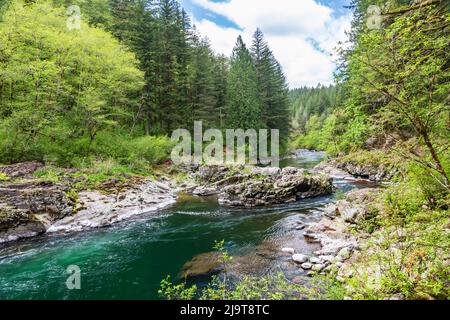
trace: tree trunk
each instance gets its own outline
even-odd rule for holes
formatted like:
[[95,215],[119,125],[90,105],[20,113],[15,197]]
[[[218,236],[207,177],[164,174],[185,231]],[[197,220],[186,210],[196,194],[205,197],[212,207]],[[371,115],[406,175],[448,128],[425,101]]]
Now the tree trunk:
[[436,170],[442,177],[444,179],[444,183],[447,189],[450,190],[450,183],[449,178],[442,164],[430,138],[428,132],[422,130],[421,134],[428,149],[434,161],[436,166]]

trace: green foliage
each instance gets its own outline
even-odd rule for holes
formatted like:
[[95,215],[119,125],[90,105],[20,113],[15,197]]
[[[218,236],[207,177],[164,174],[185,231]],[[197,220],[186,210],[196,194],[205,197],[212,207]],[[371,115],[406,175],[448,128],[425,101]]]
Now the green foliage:
[[[170,145],[165,138],[139,138],[145,136],[171,135],[173,129],[182,128],[192,129],[195,120],[202,120],[205,127],[258,128],[266,127],[282,129],[282,140],[287,135],[288,127],[285,117],[286,83],[279,64],[266,47],[264,64],[256,61],[241,41],[242,52],[236,55],[233,61],[233,72],[229,74],[230,64],[228,58],[214,54],[207,39],[203,39],[192,26],[186,13],[175,0],[43,0],[29,1],[13,0],[1,7],[3,21],[0,25],[0,161],[8,163],[34,159],[69,166],[98,159],[115,158],[118,162],[144,166],[166,160]],[[81,30],[70,30],[66,25],[66,8],[70,5],[80,5],[82,15]],[[261,121],[261,97],[265,97],[265,121]],[[258,68],[258,77],[255,66],[258,62],[262,65],[270,64],[268,68]]]
[[0,182],[4,182],[9,180],[9,177],[5,174],[1,172],[0,173]]
[[359,259],[353,263],[353,277],[347,278],[345,282],[347,289],[346,295],[356,299],[383,299],[399,295],[406,299],[448,299],[450,292],[448,286],[448,280],[450,276],[450,270],[447,264],[450,256],[449,243],[448,223],[450,216],[450,200],[449,195],[441,192],[434,193],[430,199],[429,187],[433,189],[440,185],[437,181],[427,181],[426,186],[417,182],[424,178],[421,165],[413,165],[409,170],[408,180],[391,186],[384,191],[382,199],[383,206],[376,205],[364,221],[358,223],[359,229],[373,234],[362,249]]
[[147,136],[132,140],[128,147],[130,152],[128,160],[132,163],[138,161],[142,159],[146,161],[151,164],[158,164],[170,158],[170,154],[174,143],[168,137],[164,136],[152,137],[154,136]]
[[[353,277],[346,280],[348,287],[347,294],[356,299],[383,299],[400,294],[406,299],[448,299],[450,293],[448,289],[449,270],[445,262],[449,255],[448,243],[450,239],[444,227],[448,224],[449,210],[422,210],[418,213],[409,210],[415,206],[404,202],[396,201],[395,206],[389,210],[388,216],[384,218],[378,230],[374,232],[366,248],[362,252],[361,258],[354,266],[355,271]],[[406,201],[416,201],[412,196],[407,196]]]
[[[354,46],[347,50],[342,51],[342,60],[341,80],[344,90],[347,94],[346,110],[349,115],[354,117],[363,114],[377,134],[395,136],[402,148],[404,157],[419,164],[448,190],[450,190],[449,173],[443,163],[445,156],[448,152],[450,133],[448,123],[450,115],[448,98],[450,73],[448,67],[450,56],[448,49],[450,42],[449,16],[442,6],[434,5],[403,7],[404,3],[396,3],[385,9],[395,13],[401,7],[403,14],[392,14],[385,18],[383,28],[375,30],[367,30],[362,16],[356,16],[355,24],[360,26],[353,31]],[[368,5],[366,1],[354,1],[358,12],[362,13]]]
[[111,158],[104,160],[83,161],[77,162],[76,171],[72,169],[63,169],[56,167],[47,166],[44,168],[35,172],[34,174],[36,178],[45,181],[51,181],[63,183],[67,183],[71,189],[70,191],[75,198],[76,193],[83,190],[94,189],[102,189],[102,183],[113,180],[116,182],[124,182],[135,174],[144,175],[148,175],[152,172],[148,169],[142,171],[140,167],[134,167],[127,165],[123,165]]
[[170,282],[170,275],[167,278],[161,281],[161,288],[162,289],[158,290],[159,295],[163,297],[168,300],[190,300],[194,299],[197,293],[197,288],[195,285],[188,288],[187,287],[186,283],[183,283],[176,285]]
[[289,122],[289,99],[287,81],[282,71],[280,63],[276,59],[265,40],[261,30],[257,29],[254,35],[251,51],[256,72],[258,88],[261,104],[261,115],[265,128],[272,129],[278,129],[280,138],[280,148],[283,154],[287,142],[290,129]]
[[318,118],[321,125],[325,120],[325,119],[333,113],[333,111],[339,107],[342,101],[343,96],[342,91],[339,86],[323,86],[319,84],[316,88],[311,88],[305,87],[292,90],[289,92],[289,96],[291,104],[290,109],[291,114],[292,128],[295,134],[304,134],[308,132],[306,127],[309,120],[314,116]]
[[0,26],[0,83],[2,87],[0,101],[0,135],[2,139],[0,150],[0,159],[4,162],[14,162],[32,159],[44,160],[46,156],[57,157],[57,162],[64,163],[80,152],[88,152],[98,134],[105,130],[111,131],[129,123],[132,118],[132,110],[137,108],[138,94],[143,84],[142,74],[135,66],[134,56],[107,33],[84,24],[80,30],[69,30],[66,26],[66,20],[63,8],[55,8],[47,1],[39,1],[34,4],[24,6],[19,2],[14,3],[5,15],[5,20]]

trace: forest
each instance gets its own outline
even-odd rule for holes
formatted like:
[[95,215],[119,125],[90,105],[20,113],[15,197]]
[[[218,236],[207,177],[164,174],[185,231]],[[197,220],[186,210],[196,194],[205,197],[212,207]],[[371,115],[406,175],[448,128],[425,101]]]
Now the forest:
[[[215,55],[207,39],[202,37],[191,24],[186,13],[175,0],[147,1],[142,0],[40,1],[7,1],[2,6],[2,21],[0,27],[0,81],[1,85],[0,106],[1,136],[0,163],[11,163],[28,160],[39,160],[66,166],[84,166],[95,160],[112,159],[135,170],[167,160],[171,146],[168,138],[173,130],[180,128],[193,129],[194,121],[203,121],[204,128],[279,129],[282,146],[286,146],[289,132],[289,103],[287,82],[282,70],[259,29],[255,31],[253,42],[248,47],[239,36],[231,57]],[[67,19],[66,8],[71,5],[81,5],[83,12],[80,29],[71,30],[66,25]]]

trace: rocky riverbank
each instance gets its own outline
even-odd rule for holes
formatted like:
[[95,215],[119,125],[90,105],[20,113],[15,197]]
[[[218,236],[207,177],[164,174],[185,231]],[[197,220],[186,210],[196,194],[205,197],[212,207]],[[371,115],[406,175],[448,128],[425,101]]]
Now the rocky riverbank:
[[338,178],[352,176],[350,177],[365,179],[376,182],[386,182],[391,181],[394,177],[402,175],[401,164],[395,163],[396,159],[395,156],[381,151],[360,151],[360,152],[338,157],[326,162],[320,164],[314,168],[315,172],[328,174]]
[[303,236],[308,241],[319,244],[319,249],[309,256],[301,253],[297,253],[293,248],[282,248],[281,251],[292,256],[292,260],[297,263],[300,271],[306,271],[308,275],[320,273],[335,272],[342,276],[345,275],[345,271],[339,271],[346,268],[346,261],[350,260],[353,255],[360,250],[361,244],[364,240],[365,234],[352,232],[359,222],[369,217],[376,204],[376,200],[381,190],[377,188],[369,188],[367,189],[355,190],[348,193],[345,198],[327,206],[324,212],[323,217],[319,222],[308,225],[299,232],[299,237]]
[[91,228],[104,227],[143,213],[154,212],[176,202],[178,191],[183,190],[201,196],[217,194],[221,205],[236,207],[250,207],[267,206],[292,202],[305,198],[328,194],[333,191],[331,179],[322,174],[312,175],[303,169],[289,168],[262,168],[247,166],[237,167],[213,166],[204,166],[187,170],[189,175],[180,189],[174,180],[162,176],[157,180],[136,176],[128,176],[121,180],[113,178],[102,182],[98,187],[84,189],[79,187],[85,182],[82,176],[74,176],[71,172],[62,170],[56,181],[40,178],[34,173],[45,168],[43,164],[36,162],[29,162],[0,167],[0,172],[4,178],[0,185],[0,243],[31,237],[45,233],[80,231]]
[[80,183],[79,179],[73,179],[66,175],[58,182],[43,180],[33,175],[37,170],[44,168],[42,164],[35,162],[30,162],[1,167],[0,171],[6,178],[0,185],[0,243],[12,241],[31,237],[48,232],[59,232],[80,231],[91,228],[104,227],[142,213],[152,212],[174,203],[176,199],[176,191],[174,182],[168,179],[157,181],[149,178],[135,177],[128,177],[124,182],[113,179],[103,182],[101,190],[82,190],[78,192],[74,192],[75,185]]

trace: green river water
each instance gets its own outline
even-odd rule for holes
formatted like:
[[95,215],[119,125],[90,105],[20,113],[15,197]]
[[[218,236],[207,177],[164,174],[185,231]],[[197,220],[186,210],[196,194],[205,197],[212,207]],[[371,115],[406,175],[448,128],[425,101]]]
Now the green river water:
[[[227,248],[232,255],[245,255],[251,253],[263,243],[275,243],[288,238],[294,221],[312,221],[320,217],[320,209],[333,200],[334,196],[303,200],[288,206],[268,209],[246,210],[232,210],[220,207],[214,198],[183,197],[174,205],[161,211],[156,215],[143,215],[126,222],[117,224],[108,228],[66,235],[49,235],[10,244],[0,247],[0,299],[157,299],[160,281],[168,275],[177,278],[184,263],[201,253],[210,252],[215,240],[225,240]],[[281,165],[311,168],[323,159],[323,154],[315,152],[304,152],[300,158],[285,160]],[[66,268],[70,265],[78,265],[81,270],[81,290],[68,290],[66,286],[67,273]],[[359,186],[355,183],[343,181],[335,181],[335,185],[343,192]],[[200,284],[208,279],[195,279]],[[299,247],[305,244],[293,244]]]

